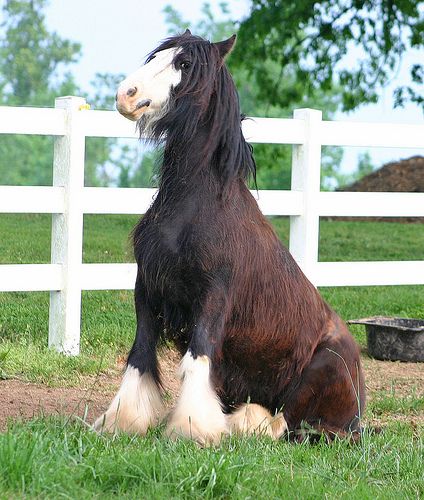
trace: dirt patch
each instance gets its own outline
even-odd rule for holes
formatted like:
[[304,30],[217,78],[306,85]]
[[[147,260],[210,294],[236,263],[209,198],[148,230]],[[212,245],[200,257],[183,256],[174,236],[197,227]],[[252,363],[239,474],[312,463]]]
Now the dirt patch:
[[[375,401],[388,396],[400,401],[401,400],[411,401],[416,398],[424,398],[424,363],[411,363],[384,361],[378,361],[367,357],[363,359],[363,364],[366,380],[368,405],[370,405]],[[394,421],[408,424],[414,429],[424,429],[424,412],[422,409],[406,414],[399,410],[393,409],[390,411],[385,411],[378,415],[375,415],[366,422],[372,426],[383,427],[389,423]]]
[[411,363],[387,361],[380,361],[366,357],[363,362],[368,392],[371,395],[381,392],[390,392],[401,398],[411,396],[424,397],[424,363]]
[[87,418],[90,421],[98,414],[102,412],[106,407],[109,396],[103,392],[77,388],[51,388],[36,384],[23,382],[16,380],[6,380],[0,382],[0,430],[4,430],[8,420],[12,421],[19,420],[28,420],[34,417],[44,415],[74,415],[83,418],[87,407],[88,411]]
[[[112,398],[115,394],[121,381],[121,375],[124,369],[124,360],[118,360],[117,368],[107,373],[100,373],[94,377],[82,377],[79,387],[48,387],[44,385],[12,379],[8,380],[0,380],[0,432],[6,429],[8,421],[27,420],[38,416],[63,415],[83,418],[90,422],[106,410]],[[165,402],[170,407],[174,403],[179,391],[180,384],[178,378],[174,375],[177,371],[179,356],[174,350],[167,350],[160,353],[160,364],[165,392]]]
[[[121,366],[111,374],[100,374],[96,377],[89,377],[82,379],[80,387],[62,388],[53,388],[17,380],[6,380],[0,381],[0,431],[4,431],[8,421],[27,420],[40,415],[59,415],[76,416],[82,418],[86,415],[87,421],[91,422],[106,409],[119,386]],[[364,356],[363,361],[369,401],[384,392],[393,393],[399,397],[424,397],[424,364],[414,363],[384,362],[373,360]],[[161,367],[165,389],[165,399],[168,406],[172,406],[179,389],[179,383],[175,375],[178,365],[178,354],[171,349],[161,353],[160,358]],[[424,424],[424,411],[412,417],[393,414],[377,419],[373,419],[372,423],[382,423],[395,420],[406,422],[416,425]]]

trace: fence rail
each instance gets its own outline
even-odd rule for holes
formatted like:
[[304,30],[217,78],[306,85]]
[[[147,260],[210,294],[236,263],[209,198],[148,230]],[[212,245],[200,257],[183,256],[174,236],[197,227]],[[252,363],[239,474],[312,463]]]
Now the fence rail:
[[[52,244],[50,264],[24,264],[0,265],[0,291],[50,291],[49,345],[66,354],[75,355],[79,353],[81,302],[81,290],[132,289],[135,281],[136,266],[132,264],[82,264],[83,214],[141,214],[146,211],[155,195],[155,190],[140,188],[99,188],[83,187],[85,137],[114,137],[137,138],[134,125],[114,111],[86,111],[84,99],[77,97],[65,97],[56,99],[55,109],[0,107],[0,133],[55,135],[53,175],[53,186],[45,187],[19,186],[0,186],[0,213],[52,213]],[[322,145],[401,147],[424,148],[424,125],[377,124],[322,121],[322,113],[316,110],[302,109],[294,111],[294,119],[253,118],[243,121],[243,131],[247,140],[254,143],[293,144],[292,177],[292,189],[288,191],[266,191],[252,192],[265,215],[290,215],[290,250],[311,281],[317,286],[342,286],[424,284],[424,261],[382,262],[318,262],[319,216],[357,216],[424,217],[424,193],[374,193],[320,192],[321,150]]]

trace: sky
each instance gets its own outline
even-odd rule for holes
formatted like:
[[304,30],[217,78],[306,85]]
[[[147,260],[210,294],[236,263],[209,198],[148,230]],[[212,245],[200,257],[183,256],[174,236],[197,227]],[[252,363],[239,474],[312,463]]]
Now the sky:
[[[90,81],[97,72],[107,72],[128,74],[136,69],[143,61],[148,53],[164,38],[168,35],[163,10],[166,5],[171,3],[174,8],[182,14],[183,18],[193,22],[199,19],[203,0],[68,0],[50,0],[45,12],[48,28],[57,31],[61,36],[82,43],[82,58],[74,67],[76,79],[82,88],[87,89]],[[424,123],[422,111],[416,106],[410,105],[403,108],[393,109],[392,92],[395,87],[405,81],[409,62],[414,54],[409,54],[405,58],[390,85],[383,91],[378,104],[363,106],[356,111],[348,114],[338,113],[334,119],[341,120],[373,122]],[[424,146],[422,150],[370,148],[373,163],[378,167],[388,161],[409,157],[413,154],[424,154]],[[361,148],[346,148],[342,168],[345,173],[356,169],[358,154],[366,151]],[[246,0],[228,0],[233,19],[240,20],[248,14],[250,1]],[[219,13],[219,1],[209,1],[215,12]]]
[[[83,55],[77,73],[79,81],[86,86],[96,72],[128,73],[135,70],[144,60],[146,55],[165,37],[169,36],[163,12],[164,7],[170,3],[184,18],[192,22],[200,18],[203,1],[187,0],[51,0],[45,12],[47,23],[50,29],[54,29],[62,36],[82,43]],[[245,0],[229,0],[230,7],[235,19],[239,19],[247,14],[249,2]],[[215,7],[213,11],[219,14],[218,2],[213,0],[209,3]]]

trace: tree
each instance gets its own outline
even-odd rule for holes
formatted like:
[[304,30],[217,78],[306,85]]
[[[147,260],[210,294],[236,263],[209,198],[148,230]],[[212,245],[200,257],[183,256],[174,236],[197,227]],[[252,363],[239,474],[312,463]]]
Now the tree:
[[358,158],[358,159],[357,177],[351,181],[356,180],[357,180],[373,172],[376,168],[372,161],[370,154],[367,150],[365,153],[361,153]]
[[[62,38],[56,33],[47,31],[43,11],[46,0],[9,0],[3,5],[0,38],[0,105],[52,107],[55,97],[63,95],[80,95],[89,97],[76,85],[69,68],[80,59],[81,51],[80,44]],[[47,185],[52,183],[53,138],[44,136],[5,135],[0,138],[0,179],[3,184],[22,184]],[[85,180],[87,185],[105,184],[106,180],[103,174],[104,167],[110,155],[111,149],[115,143],[114,139],[95,138],[87,140],[86,155]],[[96,75],[93,85],[96,90],[96,102],[106,106],[110,105],[110,96],[115,94],[109,89],[116,78],[112,75]]]
[[46,1],[40,0],[25,1],[21,0],[9,0],[3,8],[4,22],[0,25],[5,34],[0,43],[0,88],[2,92],[2,101],[10,105],[24,106],[30,103],[34,105],[45,105],[47,99],[52,98],[52,91],[63,90],[74,90],[76,86],[70,73],[66,73],[62,79],[58,81],[58,73],[61,66],[66,67],[79,59],[81,49],[80,45],[60,38],[56,33],[48,33],[44,23],[44,17],[41,12]]
[[[59,38],[55,33],[49,35],[45,29],[43,16],[39,13],[43,4],[42,0],[31,2],[16,0],[10,0],[3,7],[3,20],[1,24],[0,53],[0,103],[4,105],[21,106],[30,104],[35,106],[52,105],[55,95],[74,93],[75,85],[71,76],[67,73],[55,87],[51,86],[52,75],[56,74],[60,63],[65,67],[79,56],[80,46]],[[48,184],[52,175],[51,170],[53,150],[51,137],[18,136],[2,136],[0,143],[0,170],[1,182],[5,184],[22,184],[28,181],[35,184]]]
[[[92,186],[106,186],[115,182],[114,175],[110,175],[110,164],[112,156],[116,157],[119,161],[114,169],[119,171],[119,166],[123,166],[128,157],[125,149],[118,146],[118,140],[114,138],[95,138],[89,137],[86,141],[85,170],[85,184]],[[100,109],[107,109],[111,110],[115,108],[115,94],[119,84],[124,78],[122,74],[96,73],[91,85],[94,91],[91,95],[80,91],[79,95],[86,97],[89,103],[96,103],[96,107]]]
[[[233,63],[247,70],[257,83],[260,98],[266,97],[284,107],[306,95],[312,96],[318,91],[328,92],[336,87],[340,90],[343,111],[351,110],[363,103],[376,102],[382,86],[388,83],[398,67],[403,55],[411,49],[422,49],[424,45],[424,2],[419,0],[327,0],[319,2],[308,0],[251,0],[251,10],[249,16],[241,22],[239,32],[239,43],[233,54]],[[400,106],[409,100],[418,104],[424,108],[424,97],[422,93],[424,74],[423,58],[421,53],[410,69],[411,83],[395,90],[395,103]],[[267,67],[267,60],[273,60],[281,69],[278,79]],[[345,55],[352,50],[358,58],[354,65],[348,65]]]

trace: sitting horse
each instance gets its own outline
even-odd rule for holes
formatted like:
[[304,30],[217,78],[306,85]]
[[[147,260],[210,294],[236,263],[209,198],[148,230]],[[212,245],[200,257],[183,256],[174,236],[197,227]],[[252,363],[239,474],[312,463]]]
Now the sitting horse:
[[354,434],[358,432],[365,395],[358,348],[344,323],[323,300],[278,238],[248,189],[247,179],[257,171],[251,149],[242,134],[238,94],[223,60],[235,44],[235,36],[215,44],[187,32],[167,39],[151,53],[144,65],[120,84],[116,97],[118,112],[136,122],[141,135],[164,146],[158,192],[151,206],[133,231],[134,252],[138,267],[135,289],[136,333],[121,386],[107,411],[93,425],[98,430],[144,433],[163,419],[162,387],[156,351],[159,337],[171,338],[182,355],[181,369],[182,387],[176,405],[167,418],[167,433],[191,438],[201,443],[218,442],[222,435],[231,432],[262,432],[276,438],[285,433],[300,437],[304,428],[329,436]]

